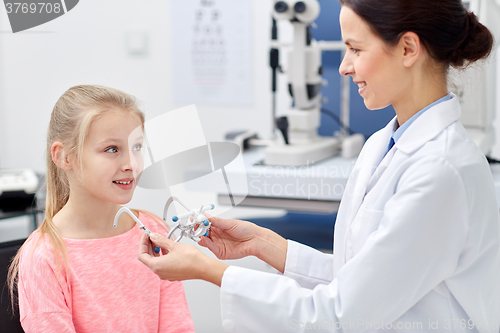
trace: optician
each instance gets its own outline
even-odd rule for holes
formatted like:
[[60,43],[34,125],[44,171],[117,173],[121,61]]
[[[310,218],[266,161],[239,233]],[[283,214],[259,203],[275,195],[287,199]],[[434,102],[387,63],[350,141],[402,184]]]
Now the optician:
[[[461,68],[489,55],[493,44],[492,34],[458,0],[341,0],[340,22],[343,39],[348,48],[340,68],[340,74],[352,76],[368,109],[374,110],[393,105],[397,116],[367,141],[356,163],[343,196],[336,221],[333,255],[323,253],[280,236],[249,222],[212,217],[210,233],[199,243],[209,248],[219,259],[235,259],[253,255],[268,263],[283,274],[270,274],[227,265],[204,255],[194,246],[175,243],[161,236],[143,237],[138,258],[164,280],[202,279],[220,286],[223,327],[227,332],[266,332],[305,331],[307,326],[298,323],[334,323],[314,330],[328,332],[369,332],[382,328],[402,332],[420,331],[407,323],[421,323],[423,331],[450,332],[498,332],[500,304],[500,225],[493,181],[486,158],[470,138],[460,122],[460,105],[457,97],[447,91],[447,73],[450,67]],[[151,249],[158,244],[164,255],[155,258]],[[353,327],[350,322],[363,324]]]

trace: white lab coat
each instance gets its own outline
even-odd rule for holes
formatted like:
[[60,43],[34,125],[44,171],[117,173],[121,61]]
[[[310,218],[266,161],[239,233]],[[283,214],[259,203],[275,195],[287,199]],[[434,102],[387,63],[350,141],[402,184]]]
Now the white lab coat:
[[491,173],[486,159],[468,136],[460,121],[460,105],[456,96],[429,109],[414,122],[384,157],[396,118],[366,142],[350,177],[340,206],[335,229],[333,257],[289,240],[284,276],[255,271],[233,266],[227,269],[222,279],[221,294],[222,324],[227,332],[410,332],[499,332],[500,308],[500,222]]

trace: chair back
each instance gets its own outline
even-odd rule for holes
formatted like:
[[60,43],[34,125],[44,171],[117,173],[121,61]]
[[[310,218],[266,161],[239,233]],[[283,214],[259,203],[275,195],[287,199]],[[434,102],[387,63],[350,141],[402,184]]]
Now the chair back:
[[16,309],[15,313],[13,313],[11,303],[10,295],[7,283],[7,277],[8,271],[12,258],[14,257],[18,250],[25,241],[25,239],[18,240],[0,243],[0,287],[1,291],[0,298],[0,332],[11,333],[24,333],[20,323],[19,313],[19,309]]

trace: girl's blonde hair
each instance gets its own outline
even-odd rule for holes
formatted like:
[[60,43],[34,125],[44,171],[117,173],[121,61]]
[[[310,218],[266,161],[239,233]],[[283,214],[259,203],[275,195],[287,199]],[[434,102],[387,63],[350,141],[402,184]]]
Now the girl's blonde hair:
[[[67,250],[65,244],[52,219],[64,206],[68,200],[70,192],[69,182],[64,170],[56,166],[52,159],[51,148],[54,142],[61,142],[68,151],[76,156],[81,168],[82,165],[83,147],[92,121],[97,117],[111,110],[137,116],[143,127],[145,118],[143,112],[138,107],[135,97],[119,90],[107,87],[95,85],[79,85],[71,88],[64,93],[56,103],[52,112],[47,135],[46,166],[47,165],[45,218],[34,234],[38,235],[37,243],[47,235],[51,242],[56,263],[61,268],[67,266]],[[8,280],[11,297],[14,306],[14,297],[18,279],[20,257],[22,247],[13,259],[8,274]]]

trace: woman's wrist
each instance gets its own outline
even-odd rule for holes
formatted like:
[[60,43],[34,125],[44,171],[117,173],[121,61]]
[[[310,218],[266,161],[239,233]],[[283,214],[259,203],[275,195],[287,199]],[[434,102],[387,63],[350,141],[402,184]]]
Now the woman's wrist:
[[262,227],[258,227],[255,238],[255,244],[254,248],[256,253],[252,254],[261,260],[267,263],[283,274],[285,267],[288,243],[287,240],[271,230]]
[[225,271],[229,266],[226,264],[216,259],[207,256],[203,254],[203,256],[201,261],[202,263],[199,268],[198,278],[214,284],[220,287],[223,275]]
[[[287,240],[282,237],[271,230],[255,225],[254,237],[251,241],[252,244],[249,248],[248,255],[252,255],[267,263],[283,274],[285,267],[288,243]],[[199,263],[195,274],[197,279],[201,279],[214,284],[220,287],[224,273],[229,266],[223,262],[205,255],[199,251],[200,258],[195,261]]]

